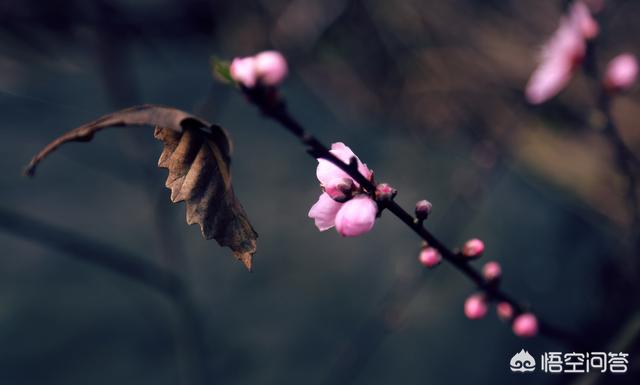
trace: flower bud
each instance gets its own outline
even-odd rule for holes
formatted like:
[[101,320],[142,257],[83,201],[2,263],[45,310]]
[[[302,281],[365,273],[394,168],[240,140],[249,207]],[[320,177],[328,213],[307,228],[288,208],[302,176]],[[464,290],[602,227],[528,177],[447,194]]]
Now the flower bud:
[[274,51],[264,51],[255,56],[255,64],[256,70],[260,83],[269,86],[275,86],[280,84],[286,76],[288,72],[288,68],[286,60],[281,53]]
[[386,183],[381,183],[376,186],[375,196],[377,201],[384,202],[390,201],[396,196],[397,192],[393,187]]
[[432,268],[436,266],[441,262],[442,258],[439,252],[434,248],[430,247],[426,247],[421,250],[419,257],[421,264],[428,268]]
[[230,72],[231,76],[235,81],[248,88],[251,88],[255,86],[257,78],[256,65],[256,60],[252,57],[248,57],[244,58],[234,58],[230,66]]
[[416,203],[415,212],[415,213],[417,219],[422,221],[427,219],[432,210],[432,203],[426,200],[421,200]]
[[536,335],[538,331],[538,322],[536,317],[531,313],[523,313],[514,319],[512,327],[513,331],[517,336],[522,337],[532,337]]
[[511,320],[512,317],[514,312],[511,304],[505,301],[501,302],[499,302],[496,306],[496,311],[498,316],[501,320],[506,321]]
[[336,216],[335,221],[335,225],[337,230],[341,235],[346,237],[357,236],[370,231],[374,225],[377,213],[377,204],[368,195],[359,195],[343,204]]
[[479,258],[482,254],[484,250],[484,244],[481,240],[477,239],[471,239],[466,242],[463,247],[462,252],[463,255],[469,258]]
[[467,318],[474,320],[482,318],[486,315],[487,311],[487,304],[486,297],[482,294],[478,293],[472,295],[467,298],[464,304],[464,312]]
[[501,268],[500,264],[494,261],[489,262],[485,263],[482,269],[482,273],[484,278],[487,282],[496,282],[500,279],[501,275]]
[[617,56],[610,61],[607,67],[604,81],[604,85],[607,90],[614,92],[627,90],[635,83],[638,73],[638,65],[636,57],[629,53],[624,53]]
[[352,179],[348,178],[333,178],[327,185],[323,186],[325,192],[335,201],[343,203],[352,198],[354,189],[354,183]]

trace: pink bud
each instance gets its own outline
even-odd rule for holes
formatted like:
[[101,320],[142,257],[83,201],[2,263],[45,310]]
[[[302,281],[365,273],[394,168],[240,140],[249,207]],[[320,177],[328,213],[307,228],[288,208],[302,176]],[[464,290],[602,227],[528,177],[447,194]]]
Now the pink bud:
[[255,86],[257,78],[256,65],[256,60],[252,57],[247,57],[245,58],[235,58],[232,62],[230,68],[230,73],[232,78],[237,82],[241,84],[246,87],[250,88]]
[[325,192],[333,199],[338,202],[345,202],[351,198],[353,191],[354,187],[354,183],[352,179],[348,178],[333,178],[327,185],[323,186]]
[[471,239],[464,244],[462,252],[463,255],[470,258],[477,258],[481,256],[484,250],[484,244],[481,240],[477,239]]
[[419,259],[422,265],[429,268],[432,268],[436,266],[441,262],[442,258],[439,252],[434,248],[430,247],[426,247],[420,252]]
[[464,313],[468,318],[473,320],[482,318],[486,315],[487,311],[487,304],[485,296],[482,294],[473,294],[466,299],[464,306]]
[[610,61],[607,67],[604,82],[606,88],[611,91],[618,91],[625,90],[631,87],[637,79],[638,71],[638,64],[635,56],[629,53],[624,53],[617,56]]
[[513,308],[511,304],[507,302],[499,302],[496,307],[496,311],[498,316],[501,320],[506,321],[510,320],[513,316],[514,310],[513,312]]
[[381,183],[376,186],[375,196],[378,201],[389,201],[393,199],[397,193],[397,190],[393,188],[393,187],[386,183]]
[[432,205],[429,201],[425,200],[421,200],[416,203],[415,212],[416,217],[420,220],[426,220],[431,212],[432,210]]
[[537,319],[533,314],[529,313],[523,313],[514,319],[512,327],[513,331],[517,336],[522,337],[532,337],[536,335],[538,331],[538,323]]
[[500,278],[501,274],[501,268],[500,264],[494,261],[490,261],[485,264],[482,269],[482,273],[486,281],[490,282],[494,282]]
[[275,86],[281,83],[288,73],[288,68],[286,60],[281,53],[274,51],[265,51],[256,55],[255,59],[257,75],[261,83],[268,86]]
[[343,236],[349,237],[361,235],[371,230],[375,222],[378,208],[376,203],[368,195],[359,195],[343,204],[336,216],[335,223],[337,231]]

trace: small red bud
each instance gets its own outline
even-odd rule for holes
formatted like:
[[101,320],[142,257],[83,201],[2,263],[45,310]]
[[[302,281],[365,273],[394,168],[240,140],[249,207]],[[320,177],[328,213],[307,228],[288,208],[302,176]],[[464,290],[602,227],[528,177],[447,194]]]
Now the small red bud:
[[434,248],[430,247],[426,247],[421,250],[419,257],[421,264],[428,268],[432,268],[436,266],[441,262],[442,258],[439,252]]
[[392,200],[396,195],[397,194],[397,190],[396,190],[388,184],[386,183],[381,183],[376,186],[375,196],[377,201],[379,201],[383,202]]
[[426,220],[431,212],[432,210],[432,203],[426,200],[421,200],[416,203],[415,212],[416,218],[419,220]]
[[464,244],[462,252],[463,255],[469,258],[479,258],[482,254],[484,250],[484,244],[481,240],[477,239],[471,239]]

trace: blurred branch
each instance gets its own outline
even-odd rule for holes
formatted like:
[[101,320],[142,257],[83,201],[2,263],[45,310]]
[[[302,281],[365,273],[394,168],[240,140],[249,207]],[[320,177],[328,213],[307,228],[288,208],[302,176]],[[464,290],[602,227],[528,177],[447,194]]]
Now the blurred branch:
[[60,252],[65,253],[75,258],[101,267],[140,283],[165,296],[176,306],[180,314],[180,321],[184,335],[194,353],[189,359],[191,363],[189,384],[209,384],[207,364],[205,359],[207,355],[203,327],[199,320],[198,312],[182,279],[174,273],[159,267],[141,257],[101,241],[89,239],[83,235],[68,231],[4,208],[0,208],[0,228],[5,232]]
[[611,110],[612,94],[606,90],[603,81],[603,71],[598,68],[597,57],[597,40],[593,40],[588,43],[585,60],[583,67],[584,73],[591,79],[596,95],[596,109],[605,121],[602,127],[602,133],[609,143],[616,157],[616,161],[619,172],[626,178],[627,190],[626,199],[628,203],[632,218],[630,228],[631,234],[633,255],[637,255],[640,248],[640,205],[638,201],[638,177],[636,173],[637,168],[640,167],[640,160],[625,143],[617,126]]

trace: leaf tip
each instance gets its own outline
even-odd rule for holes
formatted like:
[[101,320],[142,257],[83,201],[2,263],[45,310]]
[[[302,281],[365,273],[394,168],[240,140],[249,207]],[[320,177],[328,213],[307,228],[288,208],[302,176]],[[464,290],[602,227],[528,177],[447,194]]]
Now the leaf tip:
[[247,253],[240,257],[240,259],[241,261],[249,272],[252,272],[252,255]]

